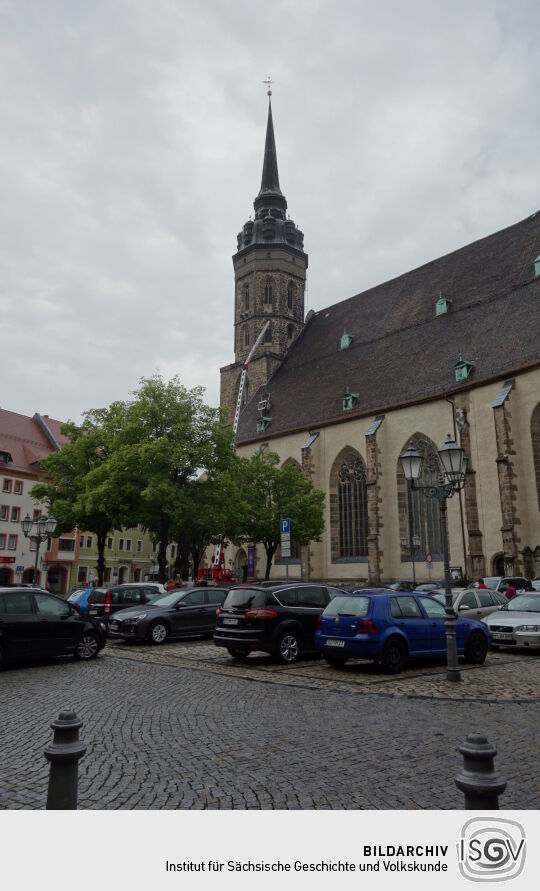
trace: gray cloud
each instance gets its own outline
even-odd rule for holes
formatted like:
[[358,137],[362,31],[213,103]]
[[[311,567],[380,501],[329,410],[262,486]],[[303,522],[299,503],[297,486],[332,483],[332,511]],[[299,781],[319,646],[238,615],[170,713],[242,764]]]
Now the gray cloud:
[[536,2],[460,2],[275,2],[271,5],[187,0],[100,2],[5,0],[0,5],[1,146],[0,279],[2,407],[77,419],[82,410],[128,396],[142,374],[178,373],[187,387],[202,383],[212,404],[219,399],[219,366],[232,361],[233,274],[231,260],[237,233],[249,214],[260,180],[266,114],[263,80],[269,72],[276,80],[273,99],[280,177],[292,217],[303,230],[310,259],[308,301],[317,310],[518,220],[538,209],[540,113],[536,95],[540,67],[535,45],[540,16]]

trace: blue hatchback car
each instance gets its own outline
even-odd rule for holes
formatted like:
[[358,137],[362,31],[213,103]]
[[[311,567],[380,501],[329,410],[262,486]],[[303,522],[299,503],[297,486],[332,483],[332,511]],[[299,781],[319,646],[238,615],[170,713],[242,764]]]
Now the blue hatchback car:
[[[343,666],[350,658],[369,659],[381,664],[388,673],[399,673],[410,658],[446,654],[445,610],[443,606],[429,595],[416,592],[396,592],[385,589],[362,589],[345,596],[338,596],[331,600],[320,617],[315,638],[316,647],[330,665],[337,667]],[[457,615],[456,622],[457,653],[471,663],[480,664],[484,662],[492,638],[486,624]]]

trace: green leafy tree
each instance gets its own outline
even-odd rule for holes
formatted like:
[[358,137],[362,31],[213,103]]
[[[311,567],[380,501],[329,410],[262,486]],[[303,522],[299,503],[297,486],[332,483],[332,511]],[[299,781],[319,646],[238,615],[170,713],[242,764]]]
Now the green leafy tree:
[[105,465],[110,456],[115,431],[119,430],[122,423],[123,403],[115,403],[108,409],[101,409],[84,413],[82,426],[77,426],[72,421],[62,426],[62,433],[70,440],[60,450],[51,453],[41,460],[40,464],[43,480],[32,487],[31,496],[46,504],[57,520],[57,535],[76,529],[95,533],[97,539],[98,561],[98,580],[102,585],[105,565],[104,551],[107,535],[114,526],[116,517],[109,505],[95,497],[92,487],[92,473]]
[[319,541],[324,529],[324,493],[316,489],[310,480],[306,478],[296,466],[290,465],[279,466],[279,456],[274,453],[262,452],[248,459],[241,459],[238,474],[238,483],[241,495],[243,516],[240,525],[240,532],[232,535],[233,540],[263,544],[266,552],[265,580],[269,578],[272,562],[280,540],[280,519],[290,517],[292,533],[296,542],[305,545],[314,540]]
[[124,406],[121,428],[112,429],[113,446],[107,461],[91,473],[91,488],[96,504],[107,505],[112,515],[121,518],[124,525],[142,524],[159,544],[158,559],[160,580],[165,581],[167,564],[166,551],[169,542],[183,530],[188,536],[191,530],[185,524],[191,517],[192,543],[196,540],[196,502],[199,497],[201,514],[206,510],[205,490],[195,488],[197,478],[203,469],[209,480],[222,470],[230,467],[233,457],[230,432],[222,426],[219,410],[208,407],[202,400],[202,388],[185,389],[176,377],[167,383],[159,374],[149,378],[141,379],[140,386]]

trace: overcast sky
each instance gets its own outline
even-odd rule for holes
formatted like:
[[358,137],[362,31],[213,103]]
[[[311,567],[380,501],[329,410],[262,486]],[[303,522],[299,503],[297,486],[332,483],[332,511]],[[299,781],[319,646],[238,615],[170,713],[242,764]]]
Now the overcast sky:
[[273,77],[273,109],[280,179],[292,219],[304,231],[309,267],[307,309],[327,306],[526,217],[540,208],[539,3],[535,0],[408,0],[276,0],[272,2],[195,0],[0,0],[0,228],[1,408],[79,421],[81,411],[127,398],[142,376],[178,374],[188,388],[202,383],[211,405],[219,401],[219,367],[233,361],[233,255],[238,231],[249,216],[260,183],[267,110],[264,78]]

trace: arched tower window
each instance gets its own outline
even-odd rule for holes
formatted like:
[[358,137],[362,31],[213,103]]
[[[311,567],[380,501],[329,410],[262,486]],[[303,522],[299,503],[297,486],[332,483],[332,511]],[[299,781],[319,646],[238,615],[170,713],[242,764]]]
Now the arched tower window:
[[264,335],[264,342],[267,343],[271,343],[272,341],[272,334],[271,325],[268,325]]
[[273,296],[272,279],[268,278],[265,285],[264,294],[264,305],[271,306],[273,302]]
[[294,328],[292,324],[287,325],[287,337],[289,341],[293,339],[294,333]]
[[363,459],[354,449],[346,448],[337,457],[332,469],[330,479],[330,508],[332,561],[367,559],[368,515],[366,469]]
[[[403,552],[404,559],[409,559],[411,551],[411,535],[416,559],[424,559],[429,552],[435,560],[443,560],[443,554],[439,504],[437,498],[426,498],[421,491],[415,490],[408,486],[404,476],[400,461],[398,459],[397,474],[398,504],[400,525],[400,537],[408,542]],[[419,482],[423,486],[437,486],[440,464],[436,447],[428,438],[416,433],[412,438],[414,445],[423,454],[422,476]],[[410,442],[409,438],[401,451],[407,447]]]
[[536,482],[537,495],[539,507],[540,507],[540,402],[536,407],[532,415],[531,422],[531,434],[533,458]]
[[243,291],[243,307],[244,311],[249,310],[250,306],[250,293],[249,284],[245,284]]
[[287,296],[287,304],[288,310],[292,310],[294,306],[295,286],[291,280],[288,285]]
[[243,331],[243,341],[244,347],[245,347],[249,346],[250,342],[250,338],[248,326],[244,326]]

